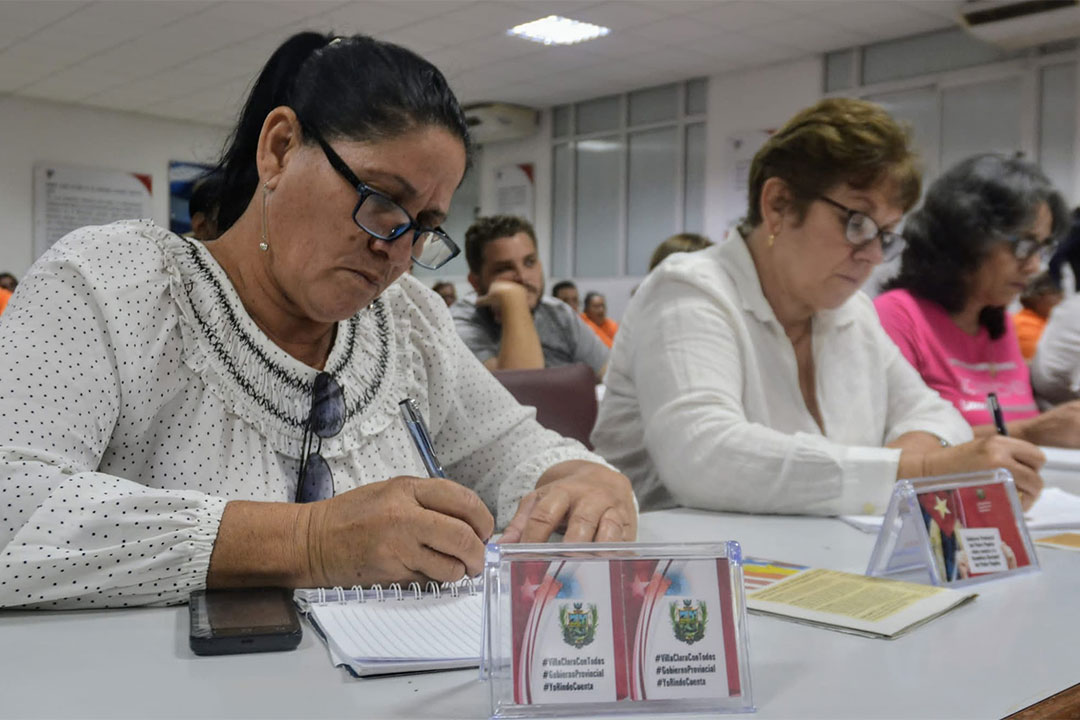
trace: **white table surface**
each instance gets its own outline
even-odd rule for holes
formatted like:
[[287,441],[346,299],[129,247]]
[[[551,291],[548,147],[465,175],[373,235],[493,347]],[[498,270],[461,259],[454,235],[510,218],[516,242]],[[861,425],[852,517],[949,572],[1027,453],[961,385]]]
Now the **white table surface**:
[[[294,652],[198,658],[189,651],[186,608],[58,612],[0,612],[0,717],[198,717],[485,718],[490,711],[486,687],[472,670],[356,680],[331,666],[325,647],[307,625],[301,647]],[[1080,603],[1080,553],[1039,548],[1043,572],[980,585],[978,600],[893,641],[867,639],[758,616],[749,619],[751,669],[754,698],[760,718],[998,718],[1080,682]],[[834,519],[714,514],[686,509],[642,515],[641,541],[740,540],[746,554],[859,572],[864,571],[874,539]]]

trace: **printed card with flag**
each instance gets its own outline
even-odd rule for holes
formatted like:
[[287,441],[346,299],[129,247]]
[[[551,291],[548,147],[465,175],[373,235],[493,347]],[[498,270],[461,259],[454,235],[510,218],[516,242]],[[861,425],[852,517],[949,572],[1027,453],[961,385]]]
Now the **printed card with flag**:
[[740,550],[737,542],[681,544],[497,545],[489,546],[485,572],[485,654],[481,673],[490,683],[493,717],[590,716],[613,713],[742,712],[752,710]]
[[515,701],[522,704],[536,704],[616,701],[621,690],[625,696],[625,671],[623,627],[613,622],[613,609],[621,606],[621,602],[613,602],[613,585],[617,599],[619,587],[617,572],[608,563],[559,561],[519,563],[511,569],[512,584],[516,589],[511,604],[514,627],[514,650],[518,660],[515,666]]
[[1038,563],[1011,475],[1002,468],[995,471],[903,481],[896,484],[867,572],[870,576],[888,576],[940,585],[972,583],[1011,573],[1038,570]]

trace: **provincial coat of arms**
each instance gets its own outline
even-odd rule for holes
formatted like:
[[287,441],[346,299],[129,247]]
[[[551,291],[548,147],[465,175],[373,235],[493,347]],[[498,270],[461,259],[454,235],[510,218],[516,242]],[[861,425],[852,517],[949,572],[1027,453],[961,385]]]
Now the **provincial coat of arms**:
[[701,601],[696,604],[691,599],[683,599],[681,605],[677,602],[670,603],[670,615],[675,636],[679,640],[689,645],[703,639],[705,635],[705,628],[707,621],[707,610],[705,602]]
[[559,618],[563,633],[563,638],[566,643],[576,648],[580,648],[591,643],[594,639],[598,618],[598,612],[596,604],[590,604],[586,607],[581,602],[575,602],[571,605],[560,605]]

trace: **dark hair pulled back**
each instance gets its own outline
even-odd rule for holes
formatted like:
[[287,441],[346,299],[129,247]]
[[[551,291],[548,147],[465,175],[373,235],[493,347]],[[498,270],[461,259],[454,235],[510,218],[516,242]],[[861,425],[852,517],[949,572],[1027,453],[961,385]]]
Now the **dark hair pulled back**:
[[472,154],[465,116],[445,78],[436,67],[408,49],[363,35],[343,37],[306,31],[290,37],[270,57],[254,83],[217,168],[223,178],[219,226],[222,232],[232,226],[245,210],[258,187],[258,174],[255,162],[257,144],[265,118],[276,106],[292,107],[306,132],[314,131],[326,139],[343,138],[361,141],[389,140],[422,126],[437,126],[447,130],[462,140],[468,157]]
[[[1068,214],[1063,199],[1036,165],[1021,159],[994,154],[981,154],[960,161],[937,179],[928,190],[922,206],[907,218],[903,232],[905,243],[899,275],[885,285],[886,289],[903,288],[916,295],[935,302],[951,314],[961,311],[967,303],[973,276],[995,245],[1031,225],[1041,205],[1047,204],[1052,216],[1052,233],[1056,238],[1068,225]],[[979,320],[994,340],[1005,333],[1005,307],[985,307],[980,314]]]

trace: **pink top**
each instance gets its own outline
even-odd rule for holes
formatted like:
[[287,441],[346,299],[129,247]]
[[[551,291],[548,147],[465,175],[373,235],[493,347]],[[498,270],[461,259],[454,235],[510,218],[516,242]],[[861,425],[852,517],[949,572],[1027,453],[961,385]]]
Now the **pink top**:
[[1031,387],[1028,368],[1021,354],[1012,319],[1006,315],[1006,331],[1002,337],[992,341],[986,328],[981,326],[977,335],[971,336],[957,326],[942,307],[935,302],[914,296],[906,290],[892,290],[877,297],[874,302],[883,327],[909,362],[919,373],[927,385],[953,404],[972,426],[991,424],[993,420],[985,402],[988,392],[996,392],[1006,421],[1019,420],[1039,415]]

